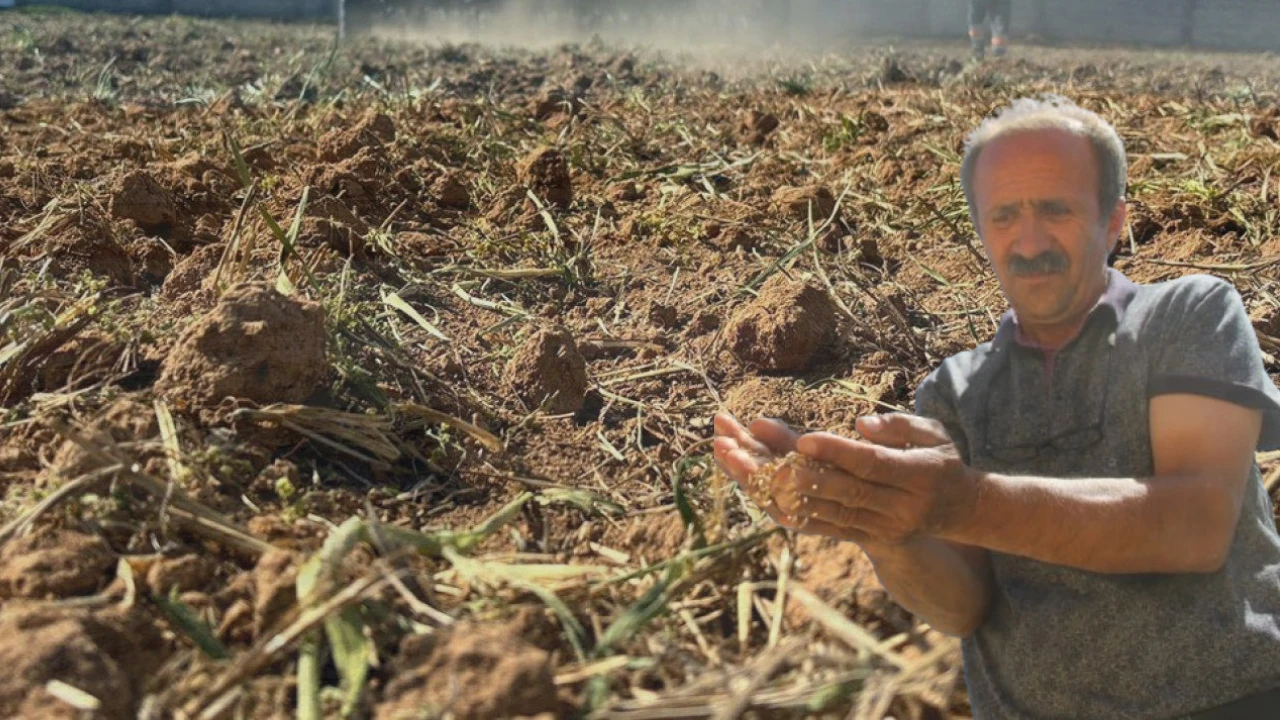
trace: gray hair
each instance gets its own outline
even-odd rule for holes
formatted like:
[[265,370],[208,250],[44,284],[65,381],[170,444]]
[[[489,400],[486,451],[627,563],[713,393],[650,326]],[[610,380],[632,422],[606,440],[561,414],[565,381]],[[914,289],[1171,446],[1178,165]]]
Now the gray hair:
[[1093,147],[1099,170],[1098,197],[1102,223],[1109,221],[1116,204],[1124,197],[1127,181],[1127,160],[1122,140],[1114,128],[1094,112],[1083,108],[1060,96],[1047,95],[1040,99],[1020,98],[994,116],[987,119],[966,138],[964,155],[961,167],[961,182],[972,219],[977,226],[978,213],[975,203],[973,182],[976,167],[981,151],[993,140],[1011,133],[1040,130],[1061,130],[1087,140]]

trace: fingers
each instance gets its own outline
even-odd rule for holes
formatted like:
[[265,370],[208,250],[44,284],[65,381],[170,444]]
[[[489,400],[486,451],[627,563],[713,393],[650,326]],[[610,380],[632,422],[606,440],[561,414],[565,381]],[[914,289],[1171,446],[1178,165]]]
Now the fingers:
[[830,433],[821,432],[804,435],[797,442],[797,451],[815,460],[835,466],[846,473],[856,478],[889,484],[893,484],[891,454],[900,452],[874,444],[841,437]]
[[750,434],[770,449],[775,456],[782,456],[794,451],[796,441],[800,436],[786,424],[773,419],[761,418],[751,423],[749,427]]
[[890,523],[888,517],[871,509],[845,506],[832,501],[811,499],[795,514],[798,531],[812,532],[815,527],[828,527],[839,528],[845,531],[853,530],[866,535],[873,535],[880,529],[887,527]]
[[735,440],[739,446],[748,452],[758,456],[766,456],[770,454],[769,447],[758,440],[731,415],[727,413],[717,413],[713,422],[716,436]]
[[953,442],[942,424],[938,421],[905,413],[890,413],[892,414],[866,416],[858,419],[856,425],[858,431],[867,440],[877,444],[896,448],[917,447],[933,447]]
[[765,461],[763,457],[744,450],[734,439],[726,437],[717,437],[713,442],[713,455],[716,461],[727,475],[736,482],[742,483],[760,468]]
[[865,543],[871,539],[871,535],[865,531],[855,527],[847,527],[812,518],[806,519],[801,518],[794,521],[793,528],[797,533],[828,537],[856,543]]
[[[812,500],[830,501],[846,506],[882,511],[906,500],[908,495],[899,488],[853,477],[838,470],[820,470],[796,465],[792,481],[799,495]],[[799,508],[783,507],[788,512],[797,512]]]
[[735,440],[725,437],[717,437],[713,444],[713,458],[723,473],[739,485],[751,500],[776,522],[790,529],[795,525],[795,518],[782,509],[767,495],[761,496],[751,490],[751,485],[747,480],[764,465],[767,459],[742,449]]

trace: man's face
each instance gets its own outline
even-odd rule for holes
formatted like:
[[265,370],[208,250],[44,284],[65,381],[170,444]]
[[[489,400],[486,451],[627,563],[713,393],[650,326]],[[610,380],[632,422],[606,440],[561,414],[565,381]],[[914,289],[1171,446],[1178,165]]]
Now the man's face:
[[974,199],[977,209],[978,230],[1004,292],[1023,323],[1045,326],[1073,323],[1087,312],[1105,287],[1105,262],[1125,221],[1124,202],[1120,201],[1107,220],[1098,203],[1099,171],[1094,151],[1088,140],[1060,130],[1036,130],[1011,133],[993,141],[983,149],[974,171]]

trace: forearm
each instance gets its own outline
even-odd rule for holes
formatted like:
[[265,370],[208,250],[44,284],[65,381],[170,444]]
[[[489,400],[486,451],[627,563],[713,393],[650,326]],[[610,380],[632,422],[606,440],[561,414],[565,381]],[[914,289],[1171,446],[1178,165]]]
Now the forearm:
[[964,526],[944,535],[953,541],[1054,564],[1103,573],[1173,573],[1217,571],[1226,555],[1239,512],[1240,501],[1221,491],[1221,485],[1201,477],[1116,478],[1064,479],[981,474],[978,480],[979,493],[974,511]]
[[874,566],[881,583],[897,603],[922,619],[941,632],[958,637],[968,636],[982,623],[990,600],[992,582],[985,561],[977,563],[977,568],[957,550],[940,539],[925,538],[902,546],[863,546]]

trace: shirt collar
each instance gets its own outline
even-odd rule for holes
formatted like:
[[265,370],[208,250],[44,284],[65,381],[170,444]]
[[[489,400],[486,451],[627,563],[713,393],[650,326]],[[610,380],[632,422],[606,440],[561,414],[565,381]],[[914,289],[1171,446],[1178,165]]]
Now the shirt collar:
[[[1107,268],[1107,286],[1090,312],[1090,318],[1102,308],[1110,309],[1113,313],[1117,324],[1121,321],[1139,286],[1114,268]],[[1018,330],[1018,320],[1015,312],[1011,308],[1003,316],[992,344],[993,348],[1000,348],[1012,341],[1038,349],[1043,349],[1028,340],[1024,340]]]

